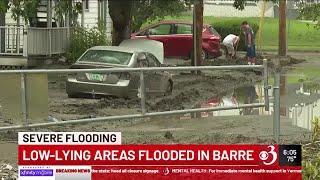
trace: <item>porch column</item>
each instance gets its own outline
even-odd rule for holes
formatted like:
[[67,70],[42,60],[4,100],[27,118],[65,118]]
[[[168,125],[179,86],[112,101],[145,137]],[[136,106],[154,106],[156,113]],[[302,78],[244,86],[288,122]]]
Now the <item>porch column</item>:
[[47,27],[50,28],[52,27],[52,0],[48,0],[47,9]]
[[[5,30],[4,28],[0,28],[0,53],[4,52],[5,50]],[[5,26],[5,15],[7,14],[0,12],[0,26]]]
[[17,17],[17,21],[16,36],[16,53],[19,54],[20,50],[20,16]]
[[82,0],[82,8],[81,21],[81,27],[84,27],[84,21],[85,15],[84,17],[85,11],[85,2],[86,4],[85,0]]
[[50,58],[52,54],[52,0],[48,0],[47,3],[47,20],[48,36],[48,52]]

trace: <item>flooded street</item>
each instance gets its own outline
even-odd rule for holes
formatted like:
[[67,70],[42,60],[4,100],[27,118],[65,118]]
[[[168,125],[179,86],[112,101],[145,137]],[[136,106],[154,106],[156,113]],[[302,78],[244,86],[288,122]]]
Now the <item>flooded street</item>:
[[[262,108],[248,108],[190,114],[152,118],[112,121],[79,125],[72,125],[56,126],[38,129],[38,131],[122,131],[123,144],[147,144],[164,143],[168,144],[211,143],[274,143],[273,136],[273,127],[272,92],[270,89],[270,111],[266,111]],[[223,107],[254,103],[264,103],[263,87],[261,81],[261,73],[249,71],[225,71],[218,71],[206,72],[198,76],[187,74],[174,74],[174,89],[171,96],[148,98],[147,103],[148,112],[152,112],[204,107]],[[298,55],[297,58],[307,58],[306,62],[287,67],[283,74],[281,84],[282,89],[281,96],[281,143],[309,143],[313,117],[320,116],[320,107],[319,82],[317,81],[320,65],[318,61],[320,55],[316,54],[311,55]],[[65,75],[48,75],[48,96],[38,94],[38,98],[48,102],[47,112],[49,116],[62,121],[92,117],[133,114],[140,113],[140,99],[106,98],[100,99],[68,98],[65,92]],[[14,165],[17,155],[16,148],[17,132],[10,131],[5,133],[0,133],[0,149],[8,148],[0,154],[0,162],[8,162]],[[269,76],[269,84],[273,85],[273,77]],[[13,125],[1,120],[1,124],[7,125]],[[46,107],[39,104],[34,107],[41,108]],[[42,122],[48,122],[47,118]],[[29,132],[35,129],[28,129]]]

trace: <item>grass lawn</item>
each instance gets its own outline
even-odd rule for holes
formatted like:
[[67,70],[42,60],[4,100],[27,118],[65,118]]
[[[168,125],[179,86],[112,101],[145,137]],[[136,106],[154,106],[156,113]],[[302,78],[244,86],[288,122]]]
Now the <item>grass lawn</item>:
[[[307,26],[307,23],[296,20],[287,20],[288,44],[288,50],[297,51],[320,51],[320,29],[313,28],[313,25]],[[277,50],[278,44],[278,19],[274,18],[265,18],[264,22],[262,40],[262,50]],[[242,18],[234,17],[236,18],[226,17],[218,17],[206,16],[204,18],[204,22],[210,24],[214,24],[218,22],[231,21],[240,21],[246,20],[250,23],[255,23],[259,25],[260,18]],[[166,17],[165,19],[169,20],[178,19],[188,20],[192,21],[192,16],[180,16],[178,17]]]

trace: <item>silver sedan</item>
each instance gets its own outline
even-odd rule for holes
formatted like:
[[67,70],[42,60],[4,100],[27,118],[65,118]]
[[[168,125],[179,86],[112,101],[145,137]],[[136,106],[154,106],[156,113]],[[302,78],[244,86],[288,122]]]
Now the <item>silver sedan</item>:
[[[77,97],[81,95],[103,95],[121,97],[127,98],[139,96],[140,76],[139,72],[123,72],[119,73],[85,73],[69,74],[66,84],[66,91],[69,97]],[[125,68],[148,67],[160,67],[162,65],[156,56],[149,52],[139,49],[135,49],[131,47],[111,46],[97,46],[87,50],[71,67],[77,69],[104,68],[127,67]],[[166,71],[154,72],[149,72],[145,72],[145,81],[146,91],[148,95],[155,94],[169,94],[172,92],[173,86],[172,76]]]

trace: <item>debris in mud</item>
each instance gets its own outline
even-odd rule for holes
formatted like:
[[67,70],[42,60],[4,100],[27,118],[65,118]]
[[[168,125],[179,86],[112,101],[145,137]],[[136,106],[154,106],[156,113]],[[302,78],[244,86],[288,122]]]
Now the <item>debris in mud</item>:
[[174,138],[172,133],[169,131],[167,131],[164,136],[166,139],[171,139],[172,140]]
[[100,106],[103,108],[105,107],[106,108],[140,108],[140,99],[136,98],[129,99],[121,98],[109,97],[105,97],[99,101]]
[[[274,60],[278,61],[279,60],[280,60],[281,66],[289,66],[295,64],[301,63],[305,61],[304,59],[300,59],[294,58],[290,56],[284,57],[280,57],[276,55],[265,54],[259,55],[257,55],[256,60],[256,64],[258,65],[262,65],[263,63],[263,59],[267,59],[269,67],[273,67],[274,65]],[[236,65],[247,65],[247,60],[245,56],[238,57],[235,59],[230,59],[228,60],[223,58],[219,58],[215,60],[208,60],[203,62],[203,65],[208,66],[217,66]],[[181,65],[186,66],[190,66],[192,62],[188,61]]]
[[0,138],[1,136],[0,140],[3,141],[16,141],[18,139],[18,135],[17,131],[4,131],[0,132]]
[[[269,67],[273,68],[275,63],[275,62],[280,61],[281,66],[288,66],[301,63],[307,60],[302,59],[298,59],[290,56],[282,57],[280,57],[276,55],[266,55],[264,56],[263,57],[263,58],[268,59],[268,63]],[[260,61],[258,60],[257,60],[258,62]],[[262,64],[262,59],[261,62]]]
[[12,165],[8,164],[1,164],[0,167],[0,176],[1,180],[14,180],[18,179],[18,171],[16,167],[15,169]]

